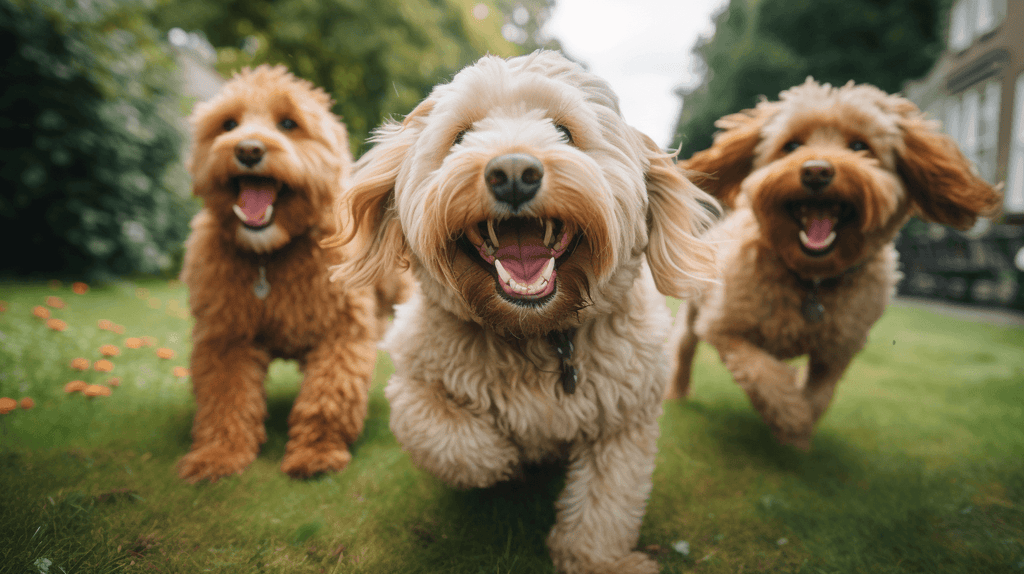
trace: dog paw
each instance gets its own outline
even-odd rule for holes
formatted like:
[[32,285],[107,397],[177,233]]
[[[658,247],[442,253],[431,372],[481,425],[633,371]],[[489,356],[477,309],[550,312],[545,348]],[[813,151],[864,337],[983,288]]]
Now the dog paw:
[[642,552],[631,552],[621,558],[609,563],[596,563],[586,558],[567,556],[559,557],[553,556],[557,570],[563,574],[657,574],[660,570],[660,565],[648,555]]
[[351,460],[351,454],[344,445],[340,447],[320,445],[308,446],[296,446],[288,445],[281,467],[282,471],[294,478],[308,478],[321,473],[342,471]]
[[214,445],[196,448],[181,458],[177,464],[178,475],[181,479],[194,484],[205,480],[212,483],[223,477],[241,473],[256,457],[256,453],[244,452],[218,445]]

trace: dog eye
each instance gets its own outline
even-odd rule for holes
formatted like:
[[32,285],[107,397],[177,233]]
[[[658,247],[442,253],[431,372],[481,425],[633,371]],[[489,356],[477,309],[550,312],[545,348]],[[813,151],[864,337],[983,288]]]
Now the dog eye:
[[234,129],[239,125],[237,121],[233,119],[225,120],[222,126],[225,131],[230,131]]
[[555,126],[557,130],[563,134],[566,138],[568,143],[573,144],[574,140],[569,128],[564,125],[559,124]]
[[870,151],[869,146],[865,142],[858,140],[854,140],[849,144],[849,148],[854,151]]
[[290,131],[298,127],[298,124],[293,120],[289,118],[284,118],[279,124],[280,128],[286,131]]
[[467,130],[460,130],[462,131],[458,132],[456,136],[452,145],[458,145],[462,143],[464,137],[467,132]]
[[799,141],[792,140],[786,143],[782,148],[783,151],[787,153],[794,151],[802,145]]

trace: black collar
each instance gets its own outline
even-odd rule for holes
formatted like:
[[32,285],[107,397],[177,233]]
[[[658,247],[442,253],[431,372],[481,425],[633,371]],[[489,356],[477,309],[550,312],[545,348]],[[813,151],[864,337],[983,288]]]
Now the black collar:
[[575,368],[571,363],[574,350],[573,339],[577,329],[568,329],[563,331],[552,331],[547,334],[547,341],[551,344],[560,360],[561,370],[561,384],[566,394],[573,394],[575,390],[577,381],[577,373]]

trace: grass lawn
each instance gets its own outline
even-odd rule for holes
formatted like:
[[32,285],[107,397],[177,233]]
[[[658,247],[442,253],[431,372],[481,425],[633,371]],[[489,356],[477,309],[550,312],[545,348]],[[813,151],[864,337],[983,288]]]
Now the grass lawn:
[[[535,468],[523,480],[484,490],[455,491],[414,467],[390,434],[383,385],[393,367],[384,353],[379,359],[365,432],[353,448],[354,460],[344,472],[307,481],[290,480],[278,469],[287,437],[286,420],[300,377],[293,363],[275,362],[268,377],[268,441],[255,463],[240,476],[194,487],[177,480],[173,465],[187,450],[193,409],[186,368],[190,347],[184,288],[173,282],[146,281],[94,287],[79,295],[69,285],[0,283],[0,397],[33,398],[35,405],[0,417],[0,572],[56,574],[68,572],[507,573],[552,573],[543,540],[554,519],[553,501],[565,479],[559,466]],[[774,444],[767,430],[707,345],[699,348],[691,401],[665,403],[657,471],[639,545],[660,560],[664,572],[753,573],[1024,572],[1024,329],[966,323],[913,308],[892,307],[872,331],[870,343],[847,372],[807,454]],[[79,356],[94,365],[107,343],[118,347],[111,372],[75,371],[69,365]],[[106,385],[112,376],[120,380],[109,396],[88,397],[63,390],[70,380]],[[67,326],[57,331],[32,313],[38,305]],[[129,348],[127,338],[141,338],[141,348]],[[171,358],[158,358],[158,347],[174,352]]]

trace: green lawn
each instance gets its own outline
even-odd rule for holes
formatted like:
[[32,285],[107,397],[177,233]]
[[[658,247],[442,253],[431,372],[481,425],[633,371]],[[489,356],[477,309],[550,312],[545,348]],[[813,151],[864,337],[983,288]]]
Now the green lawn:
[[[509,573],[552,572],[543,540],[554,519],[553,502],[564,480],[559,466],[533,468],[522,481],[478,491],[455,491],[414,467],[389,433],[382,387],[392,368],[386,355],[380,355],[365,432],[353,448],[354,460],[343,473],[307,481],[290,480],[278,469],[287,436],[286,420],[300,375],[292,363],[275,362],[268,380],[268,440],[256,462],[242,476],[196,487],[177,480],[173,464],[187,451],[193,406],[188,381],[173,370],[188,365],[189,329],[184,288],[174,283],[149,281],[94,287],[80,295],[66,285],[0,283],[0,397],[33,398],[35,407],[0,416],[0,572],[57,574],[66,572]],[[1024,572],[1024,329],[966,323],[921,310],[892,307],[872,331],[870,343],[847,372],[807,454],[777,445],[708,346],[699,348],[691,401],[666,403],[654,489],[639,544],[661,562],[664,572],[862,572]],[[76,356],[95,362],[104,343],[120,347],[111,373],[73,371],[69,365]],[[63,391],[69,380],[104,383],[113,375],[121,379],[109,396],[88,397]],[[64,331],[52,330],[32,312],[39,305],[68,325]],[[146,336],[155,347],[126,348],[125,338]],[[122,335],[99,327],[103,319],[125,327]],[[62,298],[65,308],[46,307],[49,295]],[[175,351],[172,359],[157,358],[157,346]]]

